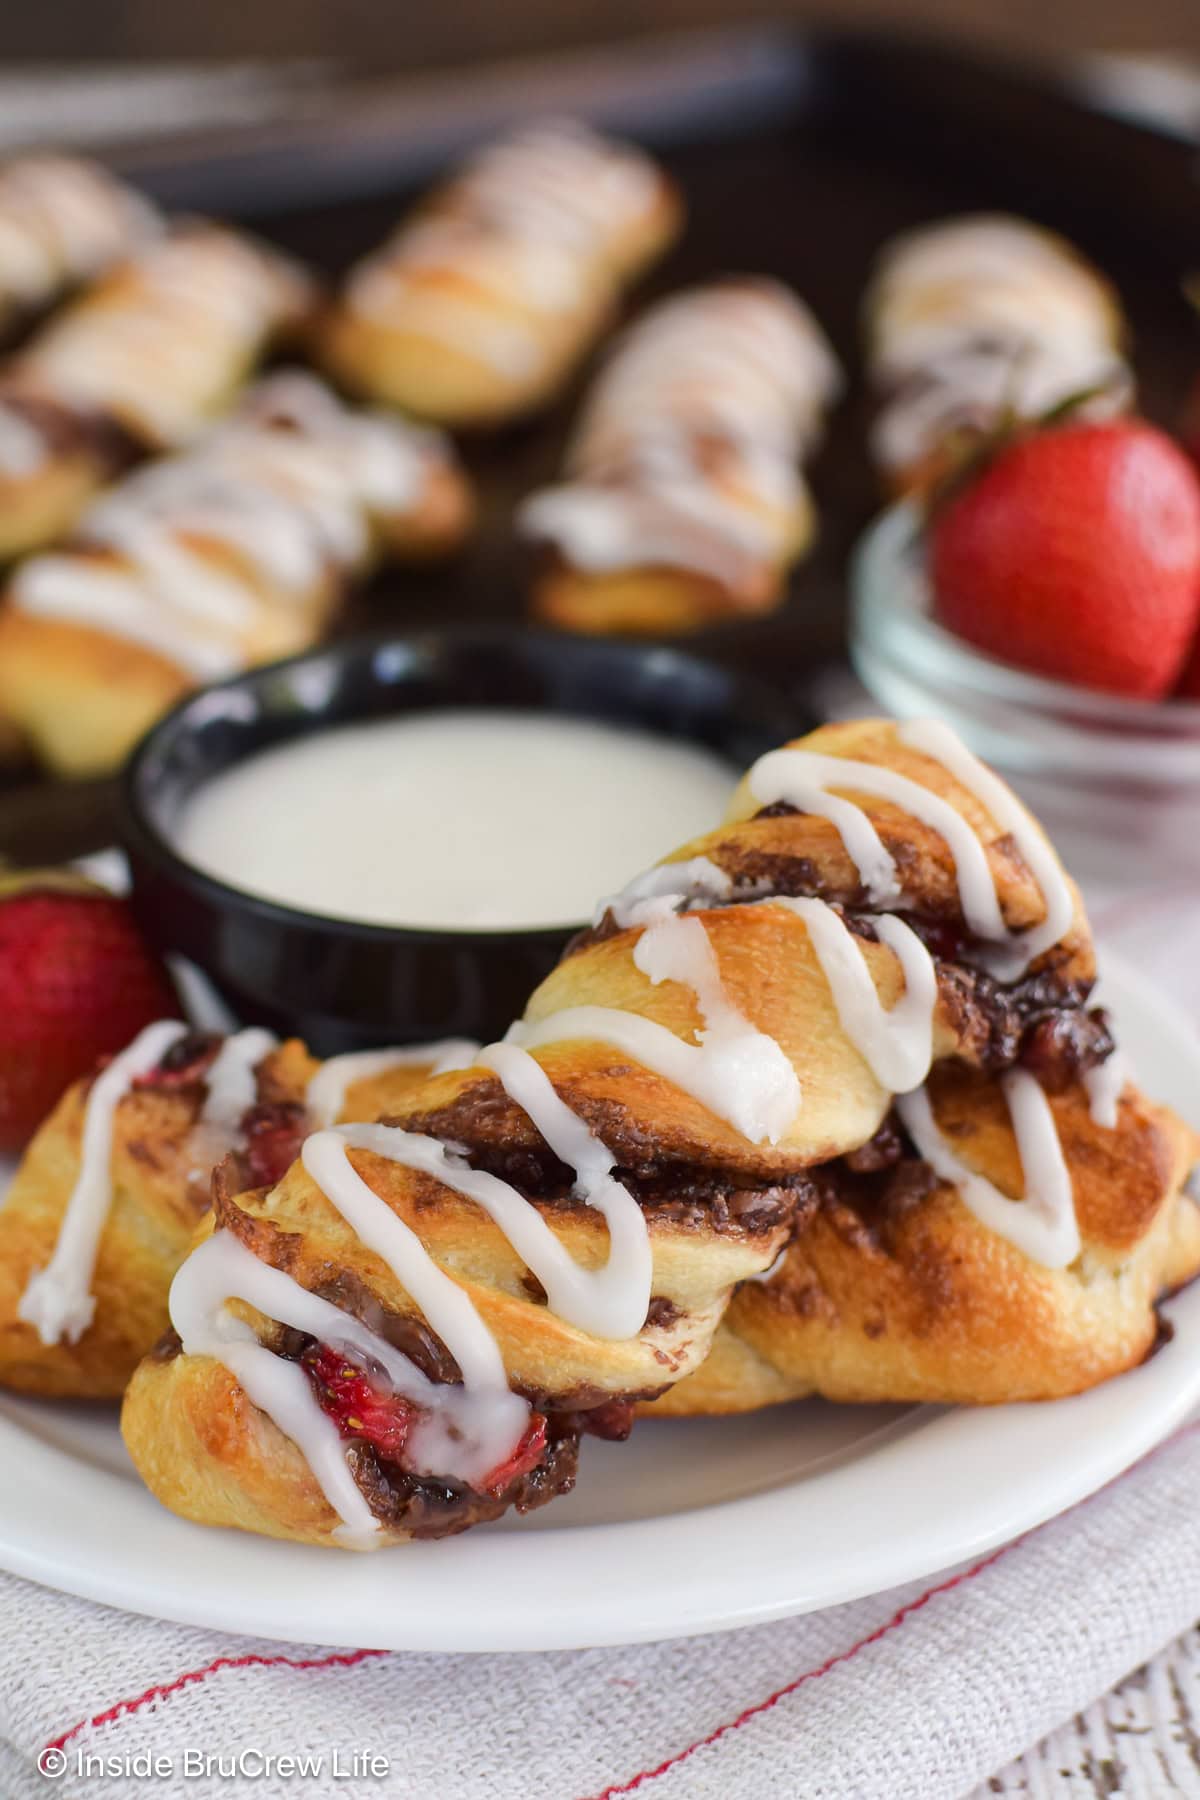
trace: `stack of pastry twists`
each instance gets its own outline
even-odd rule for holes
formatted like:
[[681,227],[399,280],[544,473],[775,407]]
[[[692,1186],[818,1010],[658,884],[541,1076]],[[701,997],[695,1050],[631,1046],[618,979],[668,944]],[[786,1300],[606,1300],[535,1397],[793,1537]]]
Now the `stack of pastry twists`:
[[226,227],[201,223],[180,228],[117,266],[39,331],[0,376],[0,557],[14,557],[52,539],[71,524],[97,489],[135,456],[184,444],[230,406],[250,370],[274,341],[299,326],[313,301],[309,279],[282,255]]
[[433,193],[384,245],[352,271],[320,334],[325,365],[352,390],[435,421],[455,425],[497,424],[543,405],[604,327],[622,289],[665,250],[678,231],[681,205],[662,171],[632,146],[603,139],[577,124],[535,125],[480,151],[457,175]]
[[281,1181],[240,1192],[218,1182],[211,1230],[172,1285],[173,1336],[140,1366],[127,1393],[122,1426],[134,1461],[157,1496],[189,1518],[310,1542],[363,1546],[443,1534],[566,1489],[580,1430],[619,1431],[632,1403],[668,1389],[675,1410],[729,1410],[816,1389],[844,1397],[994,1399],[1069,1391],[1127,1366],[1152,1346],[1157,1297],[1200,1269],[1200,1215],[1178,1184],[1196,1145],[1181,1123],[1141,1099],[1117,1063],[1104,1017],[1085,1010],[1095,962],[1080,899],[1030,815],[943,727],[870,724],[828,728],[755,764],[724,828],[679,852],[604,906],[503,1041],[391,1104],[385,1123],[317,1132]]
[[519,514],[519,528],[540,550],[533,600],[535,611],[554,624],[588,632],[677,632],[774,606],[781,599],[786,570],[806,549],[814,531],[813,507],[798,463],[813,447],[839,380],[836,362],[820,329],[800,300],[775,283],[747,279],[722,282],[663,301],[630,329],[596,380],[569,453],[566,484],[532,495]]
[[71,289],[157,236],[163,226],[156,207],[97,163],[82,158],[52,154],[19,156],[0,164],[0,332],[51,305]]
[[137,1364],[166,1330],[168,1287],[211,1203],[211,1171],[226,1159],[225,1182],[272,1182],[288,1168],[307,1132],[340,1118],[372,1118],[401,1100],[433,1068],[469,1059],[477,1047],[466,1040],[317,1061],[297,1039],[283,1042],[255,1027],[224,1039],[166,1021],[149,1027],[122,1055],[71,1087],[31,1141],[0,1207],[0,1386],[31,1394],[68,1398],[119,1398]]
[[949,220],[903,236],[883,250],[866,302],[866,329],[871,377],[881,401],[873,432],[873,451],[889,489],[900,493],[926,489],[945,470],[947,458],[1009,417],[1035,418],[1084,393],[1091,417],[1120,411],[1132,402],[1134,380],[1121,351],[1126,331],[1118,299],[1109,284],[1066,241],[1030,223],[1001,215],[978,215]]
[[232,419],[190,449],[129,476],[87,511],[68,545],[26,561],[11,581],[0,620],[0,708],[55,771],[78,777],[112,768],[162,712],[193,685],[306,648],[317,639],[343,597],[346,583],[382,556],[415,558],[450,549],[469,526],[471,498],[453,452],[439,435],[403,422],[348,410],[314,377],[291,371],[270,377],[250,392]]

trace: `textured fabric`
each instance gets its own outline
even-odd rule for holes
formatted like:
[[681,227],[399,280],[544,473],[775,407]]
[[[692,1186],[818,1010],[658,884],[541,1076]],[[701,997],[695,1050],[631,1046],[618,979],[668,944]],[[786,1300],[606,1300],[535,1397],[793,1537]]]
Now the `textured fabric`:
[[980,1789],[972,1800],[987,1800],[993,1795],[1042,1797],[1046,1800],[1094,1800],[1098,1796],[1120,1795],[1121,1800],[1160,1800],[1164,1794],[1200,1796],[1200,1629],[1194,1629],[1164,1653]]
[[[361,1655],[249,1642],[138,1620],[0,1577],[6,1649],[0,1668],[0,1734],[19,1754],[0,1761],[6,1798],[29,1800],[50,1790],[33,1767],[42,1745],[61,1742],[68,1769],[52,1791],[91,1800],[126,1800],[141,1790],[128,1773],[80,1778],[79,1756],[163,1756],[173,1768],[143,1790],[167,1800],[194,1800],[198,1793],[261,1800],[294,1795],[378,1795],[463,1800],[574,1800],[636,1792],[654,1800],[726,1800],[785,1792],[814,1800],[956,1800],[1072,1716],[1191,1625],[1200,1596],[1200,1430],[1193,1426],[1091,1501],[976,1564],[930,1583],[804,1618],[724,1636],[628,1649],[534,1656]],[[186,1753],[308,1754],[325,1760],[316,1777],[203,1780],[187,1773]],[[345,1769],[362,1749],[387,1759],[388,1774],[348,1781],[329,1762],[335,1748]]]
[[[1200,1790],[1193,1711],[1200,1710],[1200,1531],[1200,1426],[1196,1424],[1074,1511],[967,1567],[925,1583],[804,1618],[703,1639],[625,1649],[535,1656],[451,1657],[352,1652],[252,1642],[130,1617],[0,1576],[0,1800],[34,1800],[54,1792],[78,1800],[291,1800],[393,1800],[611,1800],[633,1792],[653,1800],[757,1800],[776,1793],[811,1800],[953,1800],[996,1793],[1068,1800],[1095,1793],[1131,1799]],[[1200,1008],[1200,956],[1181,956],[1180,922],[1200,920],[1194,895],[1094,907],[1101,935],[1184,1002]],[[269,1758],[308,1757],[313,1772],[276,1770]],[[1185,1642],[1131,1681],[1125,1678],[1185,1632]],[[246,1757],[240,1773],[203,1761]],[[1150,1710],[1167,1735],[1148,1744]],[[35,1766],[49,1745],[51,1782]]]

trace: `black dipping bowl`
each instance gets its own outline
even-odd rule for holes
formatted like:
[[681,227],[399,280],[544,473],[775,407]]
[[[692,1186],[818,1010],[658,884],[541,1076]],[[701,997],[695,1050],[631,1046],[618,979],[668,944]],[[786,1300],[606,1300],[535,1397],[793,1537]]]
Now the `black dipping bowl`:
[[538,710],[634,726],[703,745],[727,757],[735,772],[807,725],[778,700],[716,664],[673,650],[507,629],[474,629],[460,633],[384,634],[345,641],[232,679],[192,695],[152,730],[135,753],[122,780],[122,833],[132,869],[134,906],[143,929],[161,948],[185,955],[208,975],[239,1017],[300,1035],[318,1054],[460,1034],[490,1039],[523,1012],[529,993],[555,964],[575,928],[470,930],[406,929],[329,919],[251,896],[206,875],[181,858],[171,846],[172,828],[188,798],[202,783],[258,750],[333,726],[448,706]]

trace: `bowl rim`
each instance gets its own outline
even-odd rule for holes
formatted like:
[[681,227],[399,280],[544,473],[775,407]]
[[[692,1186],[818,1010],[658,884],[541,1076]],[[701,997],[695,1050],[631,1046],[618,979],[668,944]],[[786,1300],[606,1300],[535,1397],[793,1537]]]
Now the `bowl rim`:
[[[559,654],[664,661],[698,669],[731,685],[731,697],[743,702],[749,726],[751,710],[761,708],[765,719],[784,712],[787,702],[778,691],[713,658],[670,645],[619,638],[592,639],[535,628],[485,623],[405,631],[384,627],[333,640],[288,657],[240,671],[187,693],[149,729],[126,761],[118,782],[117,834],[132,864],[139,860],[216,908],[235,909],[277,929],[376,945],[494,948],[512,941],[548,951],[591,924],[591,919],[539,926],[457,927],[383,924],[309,911],[248,892],[204,871],[181,854],[150,816],[143,792],[148,766],[180,729],[191,709],[212,695],[254,688],[283,672],[333,659],[371,662],[380,652],[399,645],[500,648],[519,652],[527,646]],[[491,709],[487,701],[463,702],[463,708]],[[344,720],[311,729],[333,729],[355,722]],[[654,736],[653,726],[643,722],[636,728]]]
[[898,565],[925,587],[925,574],[916,557],[923,530],[922,509],[917,501],[901,500],[884,509],[862,533],[853,551],[851,627],[854,635],[864,635],[867,622],[884,619],[910,639],[899,651],[906,664],[915,661],[922,649],[935,653],[944,668],[965,685],[986,691],[989,698],[1055,712],[1126,735],[1136,732],[1160,739],[1179,732],[1200,736],[1200,701],[1166,695],[1157,700],[1134,698],[1106,690],[1079,686],[1028,670],[985,653],[940,623],[926,605],[906,604],[892,576]]

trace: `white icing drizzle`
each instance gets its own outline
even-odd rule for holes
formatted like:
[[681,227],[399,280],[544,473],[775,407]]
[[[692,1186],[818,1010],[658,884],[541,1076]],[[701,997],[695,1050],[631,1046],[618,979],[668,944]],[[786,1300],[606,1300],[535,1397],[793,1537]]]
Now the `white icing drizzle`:
[[873,447],[884,467],[898,471],[917,465],[957,429],[987,430],[1007,412],[1034,418],[1077,392],[1100,389],[1087,411],[1100,417],[1125,409],[1132,397],[1132,376],[1119,347],[1120,323],[1110,290],[1068,246],[1049,233],[1015,218],[981,216],[949,221],[903,237],[886,251],[870,299],[873,372],[878,385],[892,394],[875,425]]
[[308,289],[299,272],[281,256],[219,227],[200,225],[163,240],[137,257],[121,287],[75,306],[44,330],[15,361],[20,376],[58,399],[113,414],[160,446],[182,443],[202,428],[234,372],[301,304]]
[[495,1072],[506,1092],[526,1113],[556,1156],[576,1171],[574,1194],[601,1214],[609,1229],[609,1255],[603,1267],[589,1271],[576,1263],[539,1214],[510,1184],[487,1177],[487,1191],[475,1194],[541,1282],[554,1313],[598,1337],[616,1340],[634,1337],[644,1324],[651,1295],[652,1254],[644,1215],[635,1198],[611,1175],[615,1159],[608,1149],[557,1094],[545,1072],[526,1051],[511,1043],[496,1043],[479,1052],[476,1063]]
[[71,621],[140,644],[201,681],[233,672],[261,650],[260,635],[278,605],[301,616],[320,607],[336,572],[352,572],[370,555],[372,518],[403,515],[423,503],[430,475],[446,456],[444,439],[401,421],[354,413],[313,377],[291,371],[268,379],[250,392],[235,418],[183,454],[166,459],[126,479],[87,512],[76,531],[78,547],[31,559],[20,568],[10,589],[13,603],[27,613]]
[[506,1039],[528,1050],[569,1038],[609,1043],[695,1098],[752,1143],[779,1143],[793,1122],[800,1104],[800,1088],[793,1066],[777,1042],[753,1026],[728,999],[722,987],[718,962],[702,923],[695,917],[670,917],[657,922],[640,936],[633,958],[652,983],[673,979],[693,989],[704,1023],[692,1045],[658,1022],[628,1011],[595,1005],[570,1006],[536,1022],[516,1021]]
[[184,615],[162,608],[155,593],[117,565],[62,552],[32,558],[19,568],[10,588],[10,600],[20,611],[33,616],[68,621],[144,647],[202,682],[217,679],[238,669],[241,660],[234,645],[197,626]]
[[629,145],[612,143],[574,124],[546,123],[489,146],[352,274],[345,297],[349,309],[396,332],[409,332],[465,354],[516,380],[533,376],[557,349],[557,323],[580,310],[589,312],[609,296],[630,238],[636,241],[661,202],[662,181],[652,163]]
[[186,1033],[185,1025],[167,1020],[150,1025],[95,1078],[87,1100],[83,1126],[79,1169],[61,1221],[57,1241],[49,1264],[31,1278],[17,1306],[18,1317],[35,1328],[43,1344],[77,1343],[92,1321],[96,1301],[90,1290],[101,1235],[112,1203],[111,1165],[114,1111],[138,1078],[157,1066],[170,1046]]
[[1000,829],[1013,838],[1021,858],[1041,891],[1046,911],[1044,921],[1018,934],[1004,934],[1012,952],[995,954],[990,960],[994,974],[1011,979],[1064,937],[1074,919],[1074,903],[1067,880],[1050,845],[1028,811],[1007,786],[972,754],[950,726],[935,718],[903,722],[898,728],[899,741],[940,763],[958,783],[977,798]]
[[865,793],[891,802],[939,833],[952,854],[963,917],[971,933],[997,948],[987,953],[987,966],[1002,979],[1013,979],[1068,930],[1074,910],[1069,888],[1053,854],[1027,812],[1003,784],[977,761],[949,728],[937,720],[914,721],[897,728],[900,741],[941,763],[959,784],[973,793],[1001,829],[1010,834],[1042,892],[1047,915],[1039,925],[1020,933],[1008,932],[984,847],[966,819],[951,804],[912,779],[878,765],[810,751],[787,749],[767,753],[750,771],[749,786],[761,805],[784,801],[831,821],[836,827],[873,903],[885,904],[901,897],[895,864],[866,813],[844,795],[845,791]]
[[428,1065],[431,1076],[467,1067],[480,1049],[478,1041],[464,1038],[448,1038],[418,1045],[348,1053],[327,1060],[309,1082],[306,1094],[306,1106],[315,1130],[333,1124],[339,1117],[344,1107],[348,1089],[357,1082],[403,1067]]
[[572,566],[595,572],[632,567],[678,566],[735,586],[782,557],[794,533],[796,512],[809,504],[797,461],[813,441],[840,380],[831,352],[816,322],[794,295],[767,281],[729,281],[672,298],[651,311],[622,341],[597,381],[569,456],[569,484],[535,493],[517,515],[525,535],[553,544]]
[[595,909],[592,924],[597,927],[608,912],[616,923],[622,929],[649,924],[679,909],[682,904],[701,898],[714,901],[729,900],[733,890],[732,879],[707,857],[697,856],[686,861],[658,864],[636,877],[618,894],[600,901]]
[[247,1028],[226,1038],[205,1075],[206,1097],[200,1116],[201,1123],[235,1131],[243,1116],[255,1104],[257,1097],[256,1069],[269,1053],[278,1047],[279,1040],[273,1033],[261,1028]]
[[1000,1078],[1025,1179],[1025,1197],[1019,1201],[1012,1200],[961,1161],[936,1124],[927,1091],[923,1088],[896,1100],[900,1117],[919,1153],[941,1179],[955,1185],[965,1205],[984,1226],[1002,1236],[1034,1260],[1053,1270],[1069,1266],[1079,1254],[1081,1245],[1071,1181],[1048,1100],[1032,1073],[1016,1068]]
[[407,1358],[357,1320],[258,1259],[228,1231],[219,1231],[189,1257],[175,1277],[170,1294],[170,1316],[186,1354],[212,1356],[230,1370],[252,1400],[297,1446],[342,1524],[338,1538],[350,1547],[369,1549],[379,1540],[379,1526],[353,1478],[338,1428],[319,1407],[304,1369],[260,1344],[251,1326],[228,1311],[227,1301],[238,1298],[277,1323],[305,1333],[357,1360],[377,1383],[413,1401],[422,1411],[405,1448],[416,1472],[480,1479],[501,1462],[526,1429],[530,1406],[509,1390],[502,1358],[464,1293],[432,1263],[420,1242],[361,1182],[345,1159],[344,1144],[331,1146],[333,1202],[363,1220],[360,1236],[390,1263],[393,1256],[404,1269],[405,1287],[424,1289],[423,1311],[437,1310],[446,1331],[448,1314],[457,1313],[456,1350],[465,1379],[463,1387],[433,1383]]
[[872,921],[878,938],[895,954],[905,977],[904,993],[889,1011],[883,1008],[859,942],[841,917],[821,899],[778,897],[773,904],[785,906],[803,919],[814,951],[829,984],[841,1026],[882,1087],[896,1094],[906,1094],[923,1083],[932,1063],[934,1014],[937,1001],[937,975],[932,956],[917,936],[900,918],[885,914]]
[[1082,1078],[1089,1100],[1089,1113],[1094,1122],[1106,1129],[1115,1129],[1118,1122],[1118,1105],[1124,1089],[1131,1077],[1128,1059],[1120,1049],[1114,1049],[1103,1061],[1085,1070]]
[[226,1036],[204,1077],[206,1097],[188,1143],[193,1166],[189,1178],[192,1182],[207,1182],[216,1166],[239,1143],[241,1122],[247,1111],[255,1105],[258,1095],[256,1073],[259,1063],[278,1046],[277,1036],[261,1028],[247,1028]]
[[99,164],[64,156],[38,155],[15,159],[0,167],[0,295],[26,308],[44,304],[70,284],[91,275],[158,233],[161,219],[150,202],[116,180]]

